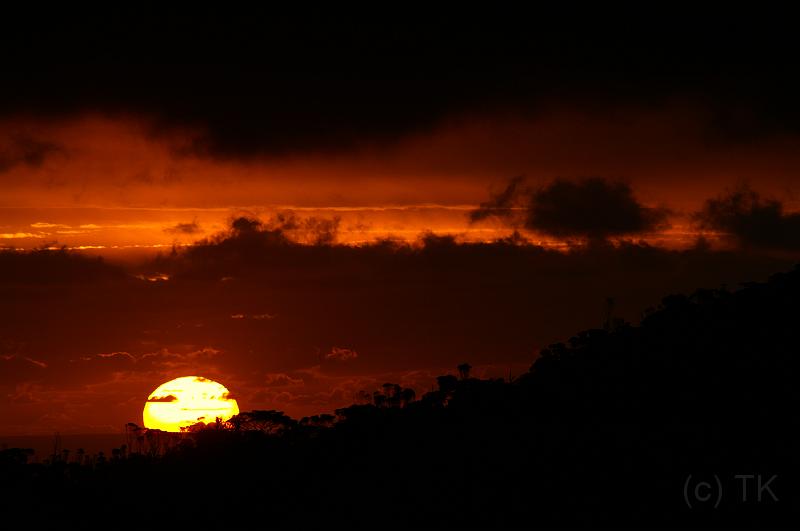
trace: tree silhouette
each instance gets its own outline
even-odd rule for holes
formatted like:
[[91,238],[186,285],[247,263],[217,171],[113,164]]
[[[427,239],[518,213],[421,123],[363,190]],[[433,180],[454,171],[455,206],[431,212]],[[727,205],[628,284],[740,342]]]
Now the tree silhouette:
[[260,431],[269,434],[278,434],[293,427],[298,422],[285,415],[282,411],[270,410],[254,410],[256,411],[243,412],[231,418],[228,422],[234,430],[251,431]]

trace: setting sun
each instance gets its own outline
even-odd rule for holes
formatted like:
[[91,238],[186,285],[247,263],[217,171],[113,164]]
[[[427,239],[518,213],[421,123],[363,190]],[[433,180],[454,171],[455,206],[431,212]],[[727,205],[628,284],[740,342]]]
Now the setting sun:
[[239,413],[238,405],[235,399],[231,398],[228,389],[219,383],[199,376],[186,376],[169,381],[159,386],[149,395],[143,411],[144,427],[177,433],[183,428],[202,422],[206,423],[213,422],[218,418],[224,421]]

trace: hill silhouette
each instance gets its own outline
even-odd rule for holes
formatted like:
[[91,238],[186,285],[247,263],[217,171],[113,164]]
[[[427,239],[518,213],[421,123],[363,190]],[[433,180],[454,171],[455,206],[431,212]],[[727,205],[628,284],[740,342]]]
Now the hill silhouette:
[[469,363],[458,366],[458,375],[440,375],[437,389],[420,397],[390,382],[351,407],[297,421],[275,411],[245,412],[230,421],[171,436],[129,425],[131,443],[107,456],[54,456],[45,463],[30,463],[23,449],[4,450],[0,459],[4,510],[25,513],[29,518],[85,524],[190,523],[229,525],[255,522],[259,527],[329,525],[413,527],[628,525],[784,525],[798,519],[798,404],[800,267],[760,283],[747,283],[738,290],[700,290],[689,296],[668,296],[636,326],[615,320],[602,329],[587,330],[543,350],[527,373],[511,381],[471,378]]

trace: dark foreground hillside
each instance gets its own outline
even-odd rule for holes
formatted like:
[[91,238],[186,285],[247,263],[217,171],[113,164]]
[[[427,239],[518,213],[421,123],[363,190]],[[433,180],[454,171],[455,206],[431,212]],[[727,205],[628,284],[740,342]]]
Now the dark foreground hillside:
[[416,398],[406,390],[388,384],[371,402],[337,411],[337,417],[316,417],[297,422],[275,412],[250,412],[223,426],[175,437],[131,428],[130,445],[106,456],[56,458],[45,464],[26,464],[24,451],[5,450],[0,461],[3,513],[30,522],[49,519],[64,524],[96,524],[108,528],[172,523],[229,525],[251,523],[254,528],[343,524],[375,527],[613,525],[790,525],[800,517],[798,502],[800,331],[800,268],[736,291],[699,291],[690,297],[669,296],[636,327],[613,322],[604,330],[590,330],[543,351],[529,372],[512,382],[470,379],[468,366],[460,367],[461,377],[439,377],[439,390]]

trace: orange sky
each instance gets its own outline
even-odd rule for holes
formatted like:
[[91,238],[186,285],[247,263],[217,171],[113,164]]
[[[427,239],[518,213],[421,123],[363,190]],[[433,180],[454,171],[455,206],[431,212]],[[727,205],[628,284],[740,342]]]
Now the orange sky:
[[[424,230],[457,234],[465,240],[483,240],[507,234],[507,229],[491,223],[469,225],[465,214],[513,176],[524,175],[533,186],[560,177],[600,176],[628,181],[643,204],[671,208],[673,228],[669,234],[652,236],[654,241],[689,242],[683,235],[692,229],[686,215],[699,208],[704,200],[742,182],[753,182],[760,191],[783,201],[788,210],[796,210],[798,193],[794,177],[800,167],[800,138],[772,135],[758,139],[723,139],[711,132],[708,116],[696,108],[677,101],[670,106],[654,108],[639,106],[592,112],[554,108],[538,113],[474,114],[440,122],[436,126],[390,143],[368,144],[339,152],[309,153],[235,160],[197,156],[184,148],[203,131],[182,130],[156,134],[152,119],[127,115],[84,115],[50,120],[19,117],[0,123],[0,153],[5,153],[0,200],[0,246],[30,248],[55,242],[72,247],[141,247],[185,244],[224,228],[231,217],[245,211],[265,218],[278,211],[293,210],[301,216],[341,217],[339,240],[350,244],[388,235],[413,240]],[[178,224],[197,224],[191,233],[173,230]],[[31,141],[47,146],[32,154]]]
[[[6,304],[0,304],[0,432],[107,431],[139,417],[146,394],[167,379],[196,373],[222,382],[240,396],[242,409],[279,409],[300,417],[351,404],[356,392],[396,381],[424,392],[436,376],[468,360],[482,376],[525,370],[542,346],[603,322],[608,297],[614,297],[618,315],[634,321],[665,294],[758,279],[789,266],[793,257],[745,252],[719,253],[693,247],[699,233],[690,216],[708,200],[747,181],[765,196],[779,199],[788,211],[797,211],[800,138],[783,133],[747,138],[722,137],[699,108],[678,101],[653,109],[641,104],[596,111],[552,107],[538,113],[486,112],[455,116],[409,135],[344,149],[225,157],[186,149],[203,130],[160,129],[152,118],[127,114],[73,114],[50,119],[18,116],[0,121],[0,247],[19,249],[66,246],[144,268],[142,258],[228,231],[232,219],[245,214],[267,221],[277,213],[291,211],[302,218],[339,219],[338,242],[353,244],[389,236],[415,242],[425,230],[456,235],[456,242],[487,241],[510,234],[511,228],[493,219],[470,225],[468,212],[502,190],[513,176],[526,176],[526,186],[537,187],[558,178],[599,177],[627,182],[643,206],[669,209],[670,229],[635,235],[656,246],[588,247],[565,254],[529,247],[421,245],[412,249],[307,249],[262,247],[229,256],[218,243],[158,264],[171,269],[139,269],[86,281],[98,272],[93,261],[66,267],[33,255],[32,282],[11,258],[0,284]],[[530,241],[560,250],[563,243],[526,231]],[[275,262],[251,264],[251,256],[270,256]],[[347,351],[358,355],[340,359],[335,353]],[[287,234],[302,242],[303,234]]]

